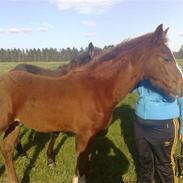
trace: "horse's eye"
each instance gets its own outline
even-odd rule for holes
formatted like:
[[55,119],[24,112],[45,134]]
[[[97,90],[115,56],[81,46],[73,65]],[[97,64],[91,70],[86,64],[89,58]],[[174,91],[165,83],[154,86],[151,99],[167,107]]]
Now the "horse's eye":
[[171,58],[166,57],[165,56],[164,61],[169,62],[173,61],[172,60]]

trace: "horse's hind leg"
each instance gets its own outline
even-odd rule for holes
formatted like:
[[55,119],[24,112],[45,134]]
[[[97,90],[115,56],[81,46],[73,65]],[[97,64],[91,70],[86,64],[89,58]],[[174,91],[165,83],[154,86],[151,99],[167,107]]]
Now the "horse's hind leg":
[[[20,139],[20,137],[18,137],[16,143],[16,149],[19,155],[23,157],[26,156],[26,153],[22,146]],[[20,122],[18,121],[14,121],[14,123]]]
[[21,142],[19,137],[18,136],[17,141],[16,149],[19,155],[23,157],[26,157],[26,153],[22,146]]
[[59,135],[59,132],[53,132],[55,133],[51,133],[51,139],[49,145],[48,144],[47,155],[48,165],[51,166],[55,166],[54,154],[53,151],[54,145],[56,140]]
[[12,123],[6,131],[5,134],[3,141],[0,146],[1,151],[5,161],[5,164],[9,180],[9,183],[18,183],[18,181],[15,170],[13,164],[12,158],[15,144],[19,133],[20,128],[18,123]]
[[84,183],[86,182],[85,177],[86,174],[87,176],[89,169],[89,162],[90,158],[89,156],[91,151],[91,147],[95,138],[95,135],[88,137],[83,134],[82,135],[78,135],[76,138],[76,146],[77,162],[75,175],[72,183]]

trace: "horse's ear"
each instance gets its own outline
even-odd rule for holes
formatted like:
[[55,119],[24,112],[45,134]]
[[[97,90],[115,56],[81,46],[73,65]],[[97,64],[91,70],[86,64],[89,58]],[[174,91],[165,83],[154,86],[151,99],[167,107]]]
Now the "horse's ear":
[[166,36],[169,29],[169,26],[164,32],[165,37]]
[[153,43],[157,44],[162,43],[164,37],[163,24],[160,24],[156,29],[153,35]]
[[91,58],[93,57],[94,51],[94,47],[92,42],[90,42],[88,46],[88,52]]
[[90,42],[88,46],[88,51],[90,51],[88,52],[93,51],[94,47],[92,42]]

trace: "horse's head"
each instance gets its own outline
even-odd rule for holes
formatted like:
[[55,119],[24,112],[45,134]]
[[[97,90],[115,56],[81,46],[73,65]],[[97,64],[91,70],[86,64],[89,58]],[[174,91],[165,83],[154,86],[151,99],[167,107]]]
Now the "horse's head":
[[161,26],[160,24],[156,29],[154,33],[152,33],[152,39],[150,40],[149,53],[146,54],[150,56],[147,56],[144,65],[144,77],[146,77],[150,79],[154,85],[165,90],[168,94],[170,94],[174,96],[182,96],[183,94],[183,79],[182,74],[179,68],[171,51],[166,44],[166,35],[168,30],[167,28],[164,32],[162,24]]
[[90,42],[88,46],[88,53],[91,59],[93,59],[93,58],[101,53],[102,53],[102,49],[100,49],[96,47],[95,48],[92,42]]
[[92,55],[95,48],[94,47],[92,42],[90,42],[88,46],[88,52],[91,56]]

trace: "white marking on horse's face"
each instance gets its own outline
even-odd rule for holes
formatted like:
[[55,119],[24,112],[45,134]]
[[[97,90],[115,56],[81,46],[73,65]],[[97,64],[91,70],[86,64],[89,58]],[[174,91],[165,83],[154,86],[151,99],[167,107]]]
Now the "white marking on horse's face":
[[178,69],[182,75],[183,78],[183,73],[180,67],[176,61],[176,65]]
[[175,61],[176,61],[176,66],[178,70],[179,70],[182,75],[183,78],[183,73],[181,68],[178,64],[172,52],[171,52]]
[[72,182],[73,183],[78,183],[78,176],[74,176]]

